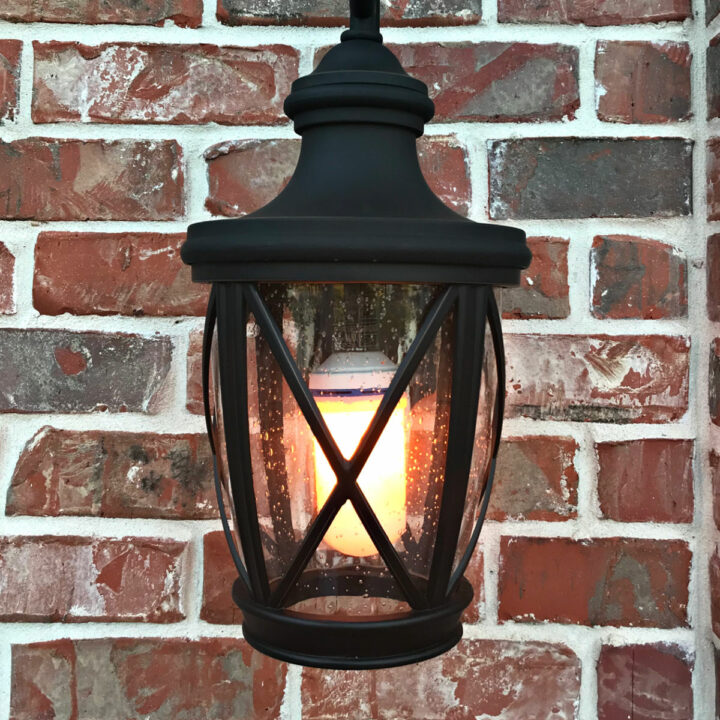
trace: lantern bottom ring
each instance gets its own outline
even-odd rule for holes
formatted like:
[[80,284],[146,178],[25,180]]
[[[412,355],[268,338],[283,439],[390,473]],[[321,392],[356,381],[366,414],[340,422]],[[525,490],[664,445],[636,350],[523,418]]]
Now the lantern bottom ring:
[[[343,620],[332,620],[325,616],[262,605],[254,600],[243,582],[238,578],[233,585],[233,598],[243,613],[243,634],[248,643],[260,652],[280,660],[296,664],[329,669],[380,669],[419,662],[444,653],[458,643],[463,633],[461,615],[472,599],[473,591],[469,582],[463,577],[443,604],[429,609],[407,611],[380,616],[343,616]],[[314,596],[303,592],[304,600]],[[342,570],[329,571],[340,576]],[[323,593],[315,593],[314,597],[321,597]]]

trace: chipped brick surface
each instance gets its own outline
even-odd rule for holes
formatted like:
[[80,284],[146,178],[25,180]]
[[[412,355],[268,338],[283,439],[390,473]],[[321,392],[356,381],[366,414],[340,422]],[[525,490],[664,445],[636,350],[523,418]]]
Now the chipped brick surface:
[[707,309],[708,315],[711,320],[716,322],[720,321],[720,233],[708,237],[707,245],[707,258],[706,262],[707,282]]
[[575,454],[578,448],[577,443],[571,438],[544,436],[507,438],[502,442],[498,458],[493,489],[487,515],[491,520],[528,520],[559,521],[577,516],[578,475],[574,465]]
[[0,241],[0,315],[6,315],[13,314],[15,310],[14,290],[15,284],[15,257],[5,244]]
[[524,43],[443,43],[439,44],[390,45],[408,73],[426,83],[435,106],[435,121],[482,121],[486,122],[529,121],[572,119],[579,105],[577,70],[577,48],[563,45],[543,45]]
[[100,718],[142,718],[146,720],[169,720],[183,718],[190,720],[224,720],[235,717],[250,720],[278,720],[285,688],[286,666],[255,651],[244,641],[232,638],[204,638],[193,640],[178,638],[108,638],[104,639],[58,640],[28,645],[15,645],[12,649],[13,667],[10,714],[13,720],[72,717],[78,720],[96,720]]
[[511,334],[505,337],[508,388],[507,415],[546,419],[603,422],[665,422],[682,418],[688,406],[689,339],[657,335],[641,336],[591,336]]
[[205,534],[203,541],[203,582],[202,605],[200,615],[201,619],[211,623],[228,624],[240,624],[242,620],[242,612],[232,599],[232,586],[238,576],[223,531],[216,531]]
[[[490,197],[490,216],[497,220],[516,218],[661,217],[685,216],[691,213],[691,175],[692,141],[677,138],[623,139],[542,138],[489,141]],[[606,182],[608,176],[613,176],[613,182]]]
[[184,435],[164,435],[142,433],[60,430],[45,426],[29,440],[19,457],[8,491],[6,511],[8,515],[134,517],[152,517],[172,519],[204,519],[217,517],[209,443],[204,434]]
[[251,48],[204,45],[152,45],[112,44],[97,46],[53,42],[34,44],[35,56],[33,104],[33,120],[38,123],[77,120],[92,122],[174,123],[279,124],[287,122],[282,103],[298,73],[298,52],[291,47],[279,45]]
[[578,541],[566,538],[550,538],[502,537],[501,541],[499,583],[499,617],[501,621],[574,623],[593,626],[598,625],[672,628],[687,626],[688,583],[691,555],[687,544],[681,541],[620,538],[602,538]]
[[44,22],[98,24],[107,23],[141,25],[161,25],[168,21],[173,21],[176,25],[184,27],[198,27],[202,19],[202,0],[125,0],[112,0],[112,2],[97,2],[97,0],[41,0],[4,0],[0,13],[0,19],[15,22]]
[[708,220],[715,221],[720,220],[720,137],[709,141],[707,145],[707,192],[708,214]]
[[569,244],[568,240],[550,237],[531,237],[526,240],[532,253],[531,265],[521,274],[520,286],[503,288],[498,293],[501,299],[502,313],[503,318],[510,319],[539,318],[554,319],[567,317],[570,312],[567,257]]
[[[280,4],[272,0],[260,0],[250,3],[239,0],[217,0],[217,17],[223,23],[232,25],[259,24],[342,26],[347,23],[347,4],[338,0],[305,0],[291,4]],[[481,17],[481,0],[423,0],[411,3],[394,0],[389,3],[381,3],[381,22],[383,26],[427,26],[462,25],[478,23]]]
[[623,717],[635,720],[657,720],[662,717],[671,720],[693,720],[692,673],[693,661],[681,647],[667,644],[650,645],[602,646],[597,666],[598,686],[598,720],[618,720]]
[[5,120],[13,121],[16,117],[18,106],[19,78],[20,72],[20,56],[22,49],[22,42],[15,40],[0,40],[0,125]]
[[307,668],[303,670],[302,681],[303,720],[335,720],[340,717],[380,720],[469,720],[480,717],[490,720],[544,720],[551,717],[572,718],[578,701],[580,664],[578,659],[566,646],[532,642],[520,643],[498,640],[463,640],[457,647],[442,656],[419,664],[385,670],[358,673]]
[[498,9],[498,19],[502,22],[516,22],[603,25],[619,25],[683,20],[691,15],[691,0],[605,0],[601,2],[588,2],[584,0],[499,0]]
[[665,43],[600,41],[597,45],[595,67],[598,118],[605,121],[627,123],[663,123],[689,119],[691,113],[690,82],[691,53],[687,43]]
[[683,255],[669,245],[655,241],[626,236],[598,236],[594,238],[591,254],[591,275],[593,279],[592,312],[595,317],[653,319],[687,316],[687,263]]
[[46,537],[17,536],[0,539],[0,567],[1,571],[0,616],[1,621],[67,622],[92,621],[176,622],[184,617],[180,602],[180,587],[184,570],[185,543],[168,539],[137,538],[107,539],[50,536]]
[[181,148],[175,141],[138,141],[62,140],[43,138],[29,138],[12,142],[0,142],[0,162],[5,170],[0,176],[0,220],[32,219],[41,221],[60,220],[171,220],[179,217],[183,211],[183,189],[184,183]]
[[33,292],[34,307],[42,314],[57,315],[68,312],[77,315],[203,315],[207,306],[208,286],[191,281],[190,268],[182,263],[179,252],[186,234],[126,233],[72,233],[42,232],[38,237],[35,249],[35,270]]
[[627,522],[660,522],[691,523],[693,518],[693,442],[688,440],[649,439],[620,442],[597,443],[596,448],[599,468],[597,484],[601,515],[610,519]]
[[0,334],[0,412],[87,412],[99,410],[153,412],[166,383],[171,361],[171,344],[169,338],[157,337],[148,338],[131,334],[105,334],[97,332],[74,332],[63,330],[1,329]]
[[[256,210],[270,201],[285,187],[295,168],[300,150],[300,141],[293,139],[242,140],[223,143],[209,148],[205,154],[208,165],[209,192],[205,205],[213,214],[234,217],[240,217]],[[452,136],[426,136],[418,140],[420,165],[431,188],[451,207],[462,214],[467,214],[470,202],[470,183],[465,151]]]

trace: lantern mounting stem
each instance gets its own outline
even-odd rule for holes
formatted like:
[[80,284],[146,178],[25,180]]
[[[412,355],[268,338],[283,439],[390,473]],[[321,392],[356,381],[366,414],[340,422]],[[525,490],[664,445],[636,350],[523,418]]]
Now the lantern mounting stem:
[[379,0],[350,0],[350,29],[344,32],[341,36],[342,41],[358,39],[369,40],[382,43],[382,36],[379,31],[380,23],[380,5]]

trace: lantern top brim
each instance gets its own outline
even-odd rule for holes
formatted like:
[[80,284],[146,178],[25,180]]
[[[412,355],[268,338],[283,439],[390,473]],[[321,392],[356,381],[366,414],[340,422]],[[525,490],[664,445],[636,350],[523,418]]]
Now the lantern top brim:
[[340,217],[252,217],[201,222],[189,226],[187,240],[182,249],[182,260],[192,267],[193,279],[200,282],[244,281],[325,282],[425,282],[513,285],[518,283],[521,270],[527,267],[531,258],[523,231],[513,227],[473,222],[455,214],[453,219]]

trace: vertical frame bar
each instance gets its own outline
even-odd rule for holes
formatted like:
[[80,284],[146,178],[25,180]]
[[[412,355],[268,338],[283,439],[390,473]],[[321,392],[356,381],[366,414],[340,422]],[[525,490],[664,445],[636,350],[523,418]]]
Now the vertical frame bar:
[[445,473],[436,540],[431,565],[428,592],[431,605],[441,604],[446,597],[459,535],[473,453],[481,379],[484,359],[485,329],[489,288],[482,286],[464,286],[459,289],[455,327],[455,343],[453,367],[452,392]]
[[246,326],[248,311],[243,292],[243,285],[239,283],[221,283],[216,288],[217,306],[218,341],[222,403],[224,416],[229,475],[232,488],[239,533],[252,590],[256,600],[265,602],[269,595],[269,585],[261,541],[250,460],[247,378],[247,347]]

